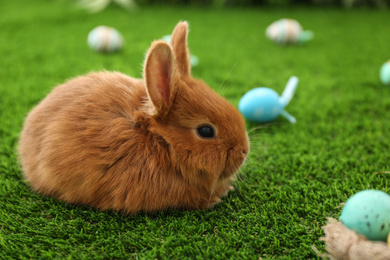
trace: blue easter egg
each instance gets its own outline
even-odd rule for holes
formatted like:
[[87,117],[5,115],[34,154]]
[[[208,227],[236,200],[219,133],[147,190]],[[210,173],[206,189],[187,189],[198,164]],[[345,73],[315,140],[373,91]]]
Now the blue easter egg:
[[354,230],[359,234],[364,235],[367,239],[375,241],[386,241],[387,237],[390,232],[390,197],[387,193],[377,190],[365,190],[357,193],[348,199],[341,213],[340,219],[345,226],[352,230]]
[[390,60],[383,64],[380,70],[380,79],[382,83],[386,85],[390,85]]
[[241,99],[238,106],[239,110],[243,115],[246,118],[251,121],[259,123],[264,123],[269,122],[275,120],[279,116],[283,109],[282,105],[279,102],[279,97],[278,93],[273,90],[269,88],[262,87],[253,89],[247,92]]

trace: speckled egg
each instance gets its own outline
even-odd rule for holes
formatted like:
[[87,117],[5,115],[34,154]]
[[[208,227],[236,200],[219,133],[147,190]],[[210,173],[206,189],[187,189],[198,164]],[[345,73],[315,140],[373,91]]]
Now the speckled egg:
[[348,199],[341,213],[340,219],[344,225],[350,229],[354,230],[359,234],[364,235],[367,239],[375,241],[386,241],[387,237],[390,232],[390,197],[387,193],[377,190],[365,190],[357,193]]
[[241,99],[238,106],[239,110],[248,120],[259,123],[264,123],[272,121],[276,119],[280,114],[284,107],[279,103],[279,97],[278,93],[273,90],[269,88],[264,87],[260,87],[251,90],[246,93]]
[[390,85],[390,60],[383,64],[380,70],[380,79],[382,83],[386,85]]
[[123,38],[121,34],[115,29],[111,27],[105,26],[99,26],[90,31],[88,35],[88,37],[87,41],[90,48],[95,51],[100,52],[114,52],[118,51],[122,48],[123,44]]

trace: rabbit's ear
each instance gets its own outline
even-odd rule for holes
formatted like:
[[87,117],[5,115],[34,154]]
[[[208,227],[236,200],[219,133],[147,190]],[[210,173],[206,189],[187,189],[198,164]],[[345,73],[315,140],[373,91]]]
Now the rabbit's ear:
[[179,22],[176,26],[172,34],[171,40],[170,42],[175,55],[179,72],[183,74],[184,75],[189,75],[191,72],[191,68],[189,60],[189,52],[187,46],[188,24],[185,20],[184,22]]
[[144,68],[144,76],[146,83],[146,89],[149,96],[158,114],[163,114],[168,111],[174,95],[175,91],[175,84],[171,84],[174,78],[175,68],[175,63],[172,52],[171,47],[164,41],[160,40],[153,43],[147,54],[146,60]]

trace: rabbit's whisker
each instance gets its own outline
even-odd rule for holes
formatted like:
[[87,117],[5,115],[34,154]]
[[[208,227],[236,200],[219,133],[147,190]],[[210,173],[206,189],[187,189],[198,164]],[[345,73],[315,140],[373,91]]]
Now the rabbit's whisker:
[[231,80],[226,84],[227,79],[231,76],[233,71],[237,65],[237,63],[235,63],[226,75],[219,88],[218,89],[217,93],[219,93],[222,97],[223,95],[225,90],[228,85],[230,85],[231,81]]

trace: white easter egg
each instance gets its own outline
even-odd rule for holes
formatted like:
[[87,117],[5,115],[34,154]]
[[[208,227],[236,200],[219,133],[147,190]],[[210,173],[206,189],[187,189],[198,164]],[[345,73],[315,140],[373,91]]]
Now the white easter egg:
[[285,19],[283,19],[277,20],[267,27],[266,32],[266,36],[271,40],[279,44],[293,44],[298,42],[299,41],[299,37],[302,32],[302,27],[299,22],[295,21],[297,20],[283,18]]
[[87,41],[90,48],[95,51],[100,52],[114,52],[118,51],[122,48],[123,44],[123,38],[121,34],[115,29],[111,27],[105,26],[99,26],[90,31],[88,35],[88,39]]

